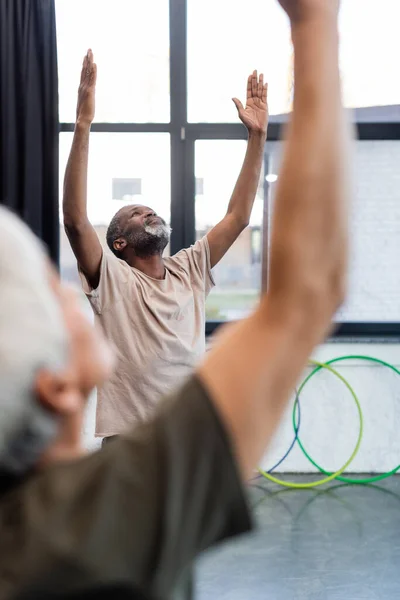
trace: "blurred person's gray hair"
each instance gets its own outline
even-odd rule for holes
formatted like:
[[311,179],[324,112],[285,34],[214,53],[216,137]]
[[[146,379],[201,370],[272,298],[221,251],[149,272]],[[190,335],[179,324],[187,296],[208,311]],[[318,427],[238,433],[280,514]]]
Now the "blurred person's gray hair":
[[37,401],[34,391],[35,374],[43,368],[56,372],[65,365],[67,358],[67,336],[61,310],[50,284],[47,259],[43,247],[26,225],[8,210],[0,206],[0,473],[22,474],[35,464],[40,455],[57,433],[57,419]]

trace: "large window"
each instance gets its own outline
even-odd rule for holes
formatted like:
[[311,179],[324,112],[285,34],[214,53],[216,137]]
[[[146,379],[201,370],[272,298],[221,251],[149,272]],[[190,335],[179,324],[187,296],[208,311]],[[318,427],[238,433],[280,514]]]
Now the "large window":
[[[244,157],[247,133],[239,121],[231,97],[244,98],[247,75],[255,68],[264,72],[269,83],[269,105],[271,116],[262,175],[249,229],[245,230],[215,270],[216,285],[207,302],[208,331],[223,321],[243,317],[255,306],[268,273],[268,246],[276,180],[279,175],[281,127],[291,109],[293,90],[293,58],[288,21],[276,0],[248,0],[247,4],[231,0],[56,0],[57,11],[61,134],[60,139],[60,185],[71,143],[82,56],[92,47],[98,66],[96,113],[90,144],[88,205],[90,217],[103,243],[108,221],[121,205],[135,201],[151,205],[172,224],[171,253],[193,243],[223,217]],[[345,104],[352,108],[360,139],[355,148],[355,195],[351,224],[352,256],[349,300],[336,317],[343,325],[341,331],[349,335],[400,334],[400,277],[395,262],[400,253],[400,79],[397,75],[400,40],[396,29],[400,16],[399,0],[342,0],[340,19],[340,64]],[[63,277],[76,279],[76,265],[63,232],[61,262]]]
[[[293,59],[289,22],[276,0],[249,0],[239,9],[239,3],[231,0],[188,0],[188,114],[190,122],[236,122],[235,108],[227,102],[227,90],[236,95],[241,92],[246,75],[256,68],[264,72],[269,83],[269,103],[271,115],[286,114],[291,108],[293,85]],[[400,17],[400,3],[395,0],[343,0],[339,23],[341,42],[340,60],[345,105],[353,108],[392,105],[400,103],[400,78],[396,76],[400,51],[400,38],[398,34],[398,24]],[[245,22],[248,17],[251,26],[246,27]]]

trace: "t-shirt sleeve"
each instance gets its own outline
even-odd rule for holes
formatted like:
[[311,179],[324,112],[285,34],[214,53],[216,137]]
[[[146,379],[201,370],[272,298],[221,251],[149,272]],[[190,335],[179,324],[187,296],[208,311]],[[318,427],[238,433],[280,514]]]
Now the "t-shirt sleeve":
[[78,267],[79,274],[83,290],[87,297],[93,309],[97,314],[101,314],[118,301],[121,297],[121,290],[126,283],[128,278],[127,267],[126,263],[107,251],[103,250],[100,268],[100,277],[98,287],[93,289],[90,285],[82,270]]
[[[109,453],[108,460],[115,463],[115,468],[126,475],[120,481],[132,498],[132,510],[124,525],[132,537],[132,571],[135,575],[135,584],[156,597],[167,597],[166,591],[173,589],[184,570],[200,552],[223,540],[251,530],[251,521],[249,511],[228,436],[214,407],[201,383],[193,376],[180,391],[166,401],[162,411],[156,419],[131,435],[109,444],[104,451]],[[110,512],[122,514],[117,506],[109,506]],[[113,497],[118,498],[119,494],[115,492]]]
[[209,245],[207,236],[204,236],[193,245],[191,247],[182,250],[169,259],[176,266],[188,271],[194,284],[204,289],[206,295],[208,295],[211,290],[215,285],[215,282],[212,273],[211,266]]

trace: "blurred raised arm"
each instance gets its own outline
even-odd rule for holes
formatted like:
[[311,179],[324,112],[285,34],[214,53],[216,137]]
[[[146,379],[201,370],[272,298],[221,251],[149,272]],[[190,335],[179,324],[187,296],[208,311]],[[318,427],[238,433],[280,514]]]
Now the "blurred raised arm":
[[344,297],[347,267],[348,146],[350,138],[342,109],[338,61],[337,0],[280,0],[290,18],[295,56],[295,88],[293,113],[287,134],[287,139],[277,190],[273,223],[269,289],[253,316],[223,332],[198,372],[231,435],[243,476],[248,477],[261,458],[278,424],[289,397],[315,345],[322,341],[330,328],[331,320]]

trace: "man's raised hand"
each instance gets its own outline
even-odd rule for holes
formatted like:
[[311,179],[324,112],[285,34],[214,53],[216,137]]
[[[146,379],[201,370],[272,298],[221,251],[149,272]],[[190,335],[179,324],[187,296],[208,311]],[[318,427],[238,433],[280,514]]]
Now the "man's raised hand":
[[268,84],[264,82],[264,77],[261,73],[259,78],[256,70],[248,77],[247,88],[247,93],[246,108],[242,104],[237,98],[232,98],[238,111],[239,117],[249,131],[249,133],[257,133],[266,134],[268,123],[268,109],[267,98]]
[[76,117],[78,122],[87,124],[91,124],[94,118],[95,112],[95,90],[97,75],[97,65],[94,63],[92,50],[89,49],[83,61],[80,84],[78,91],[77,113]]

